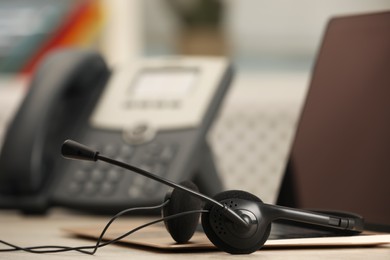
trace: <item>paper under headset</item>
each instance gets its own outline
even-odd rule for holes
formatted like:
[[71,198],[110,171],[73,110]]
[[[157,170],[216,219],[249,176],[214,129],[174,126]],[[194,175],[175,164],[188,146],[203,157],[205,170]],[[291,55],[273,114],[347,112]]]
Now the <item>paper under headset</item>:
[[[355,214],[346,215],[342,217],[263,203],[259,198],[245,191],[233,190],[222,192],[211,198],[200,193],[195,185],[189,182],[178,184],[131,165],[103,156],[98,152],[86,146],[71,140],[65,140],[61,150],[63,156],[70,159],[96,161],[100,160],[129,170],[174,188],[172,192],[166,195],[165,200],[169,199],[169,203],[164,206],[162,212],[163,218],[183,212],[194,211],[195,213],[164,221],[167,229],[173,239],[179,243],[185,243],[191,238],[199,221],[199,216],[202,211],[201,221],[204,232],[210,241],[219,249],[232,254],[249,254],[261,248],[268,238],[271,228],[271,223],[278,219],[285,219],[340,230],[344,230],[349,233],[358,233],[364,230],[364,223],[363,218]],[[201,212],[203,201],[205,204]]]

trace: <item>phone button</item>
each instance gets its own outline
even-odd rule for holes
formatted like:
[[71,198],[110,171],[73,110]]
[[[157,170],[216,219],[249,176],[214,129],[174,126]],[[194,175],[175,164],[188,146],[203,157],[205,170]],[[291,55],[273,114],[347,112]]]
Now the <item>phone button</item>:
[[88,176],[88,172],[83,170],[76,170],[74,173],[74,179],[78,182],[82,182],[86,180],[87,180]]
[[160,160],[163,162],[167,162],[172,161],[173,157],[174,158],[176,150],[176,147],[174,146],[165,146],[160,155]]
[[161,177],[165,176],[166,171],[166,167],[162,164],[161,163],[157,163],[153,166],[153,170],[154,174],[158,175],[159,176],[163,176]]
[[139,175],[136,175],[132,180],[132,182],[130,186],[129,184],[128,194],[130,197],[135,198],[140,197],[143,193],[143,189],[144,189],[147,178],[143,176]]
[[102,194],[107,196],[115,194],[114,193],[115,189],[115,185],[114,185],[110,183],[106,182],[102,184],[101,191]]
[[122,145],[122,147],[120,149],[120,153],[121,157],[126,158],[131,158],[133,154],[134,150],[133,147],[132,147],[128,145]]
[[121,172],[120,172],[116,169],[110,169],[107,173],[107,177],[106,175],[107,180],[111,183],[115,183],[120,181],[118,180],[120,180],[122,176]]
[[96,193],[98,189],[98,185],[97,185],[93,182],[90,181],[86,183],[84,187],[84,193],[87,195],[92,195]]
[[92,169],[91,176],[91,180],[94,182],[99,182],[103,181],[104,177],[104,173],[98,169],[94,169],[93,171]]
[[116,146],[110,144],[103,146],[103,151],[101,151],[105,154],[104,155],[111,157],[116,155],[117,153],[117,151]]
[[81,184],[77,182],[71,182],[68,186],[68,191],[72,194],[77,194],[81,192],[82,188],[81,189]]
[[139,123],[134,125],[124,128],[122,132],[122,136],[125,141],[130,144],[135,144],[135,145],[144,143],[150,141],[154,138],[156,134],[156,130],[153,127],[146,123]]

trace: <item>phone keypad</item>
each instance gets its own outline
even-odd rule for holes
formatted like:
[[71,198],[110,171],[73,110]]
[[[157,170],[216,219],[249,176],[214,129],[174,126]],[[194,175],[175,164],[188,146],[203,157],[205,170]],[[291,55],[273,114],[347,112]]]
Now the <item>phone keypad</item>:
[[[140,162],[137,163],[138,167],[159,176],[164,177],[167,175],[167,171],[170,163],[173,159],[176,153],[177,147],[174,145],[165,145],[158,143],[151,143],[145,147],[144,151],[141,158]],[[140,175],[134,176],[133,184],[129,186],[128,193],[130,197],[138,197],[144,195],[151,195],[156,192],[159,186],[159,183],[153,180]]]
[[[68,192],[75,196],[81,196],[86,197],[100,195],[105,197],[110,196],[114,196],[118,191],[120,186],[124,183],[128,186],[127,191],[128,196],[132,198],[136,198],[153,194],[157,192],[160,186],[158,182],[138,174],[131,174],[122,169],[104,162],[86,162],[78,162],[77,169],[73,172],[72,179],[68,187]],[[152,143],[141,148],[143,149],[136,156],[139,160],[136,159],[134,165],[142,169],[162,177],[166,176],[170,164],[175,156],[177,149],[175,145],[165,145],[157,143]],[[133,146],[125,145],[117,146],[113,145],[100,146],[101,154],[124,162],[130,162],[134,159],[135,149],[140,149]]]

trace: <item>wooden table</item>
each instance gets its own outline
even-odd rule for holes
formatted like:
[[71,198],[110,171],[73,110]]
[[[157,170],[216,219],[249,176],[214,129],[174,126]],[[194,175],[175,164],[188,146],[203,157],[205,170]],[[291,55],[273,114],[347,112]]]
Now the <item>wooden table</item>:
[[[238,257],[245,257],[249,259],[390,259],[390,244],[381,247],[331,248],[293,249],[264,249],[247,256],[234,256],[220,251],[168,253],[155,250],[150,250],[119,245],[111,245],[99,249],[94,256],[85,255],[77,252],[68,252],[52,254],[34,254],[23,252],[0,252],[0,259],[26,259],[30,260],[39,259],[131,259],[176,259],[191,258],[192,260],[199,259],[235,259]],[[93,245],[95,241],[76,238],[63,231],[63,228],[70,227],[81,227],[93,225],[97,225],[103,228],[110,217],[104,216],[99,216],[83,215],[75,213],[56,210],[45,216],[26,216],[14,211],[0,211],[0,239],[21,246],[31,246],[51,244],[69,246]],[[136,217],[125,217],[125,219],[119,220],[120,224],[137,222],[144,223],[148,220],[144,218]],[[5,248],[1,244],[0,248]]]

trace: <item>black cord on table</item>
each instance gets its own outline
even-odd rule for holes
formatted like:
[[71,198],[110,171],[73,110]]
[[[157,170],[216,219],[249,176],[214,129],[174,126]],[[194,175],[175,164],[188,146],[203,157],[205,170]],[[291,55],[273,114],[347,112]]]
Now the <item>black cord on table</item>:
[[[132,208],[126,209],[118,213],[111,218],[103,229],[95,245],[91,246],[84,246],[74,247],[51,245],[36,246],[26,247],[22,247],[0,240],[0,243],[10,247],[11,248],[5,249],[0,249],[0,252],[21,251],[38,254],[53,253],[72,251],[76,251],[82,253],[91,255],[95,254],[98,249],[99,248],[115,243],[128,236],[144,228],[152,225],[157,223],[191,214],[200,213],[205,213],[209,211],[205,210],[195,210],[183,212],[165,217],[160,218],[155,220],[139,226],[119,236],[114,239],[102,242],[104,235],[110,226],[116,219],[125,214],[130,212],[144,210],[153,210],[160,209],[170,202],[168,200],[163,203],[157,206],[145,207]],[[91,251],[87,249],[93,249]]]

